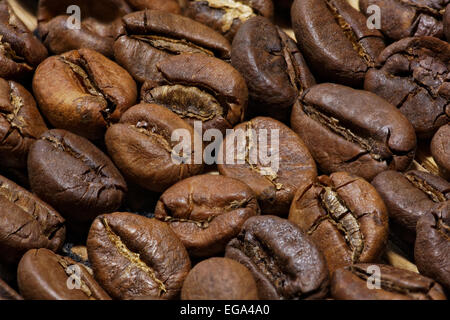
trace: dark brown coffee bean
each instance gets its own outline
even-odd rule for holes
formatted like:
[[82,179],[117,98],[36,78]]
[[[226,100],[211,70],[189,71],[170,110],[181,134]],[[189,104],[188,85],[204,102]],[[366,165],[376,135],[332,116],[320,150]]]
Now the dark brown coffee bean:
[[62,247],[66,233],[64,223],[64,219],[51,207],[26,190],[0,175],[0,260],[5,263],[17,263],[26,251],[33,248],[47,248],[56,251]]
[[224,133],[226,129],[230,129],[236,124],[243,121],[247,109],[248,91],[244,78],[230,65],[218,59],[200,54],[184,54],[178,56],[174,56],[162,61],[157,64],[158,74],[154,80],[145,83],[141,91],[141,97],[144,102],[162,105],[174,112],[192,125],[197,121],[201,121],[203,130],[212,129],[217,129]]
[[414,130],[408,120],[395,107],[372,93],[334,84],[319,84],[307,90],[301,99],[294,106],[291,118],[291,125],[293,129],[305,142],[321,170],[328,174],[333,172],[342,171],[350,173],[370,181],[380,172],[390,169],[401,171],[407,170],[413,160],[416,148],[416,138]]
[[287,120],[290,114],[291,108],[298,96],[305,90],[316,83],[304,59],[295,42],[287,34],[264,17],[253,17],[243,24],[233,40],[232,55],[232,64],[244,77],[249,88],[250,106],[249,113],[254,114],[271,116],[281,121]]
[[[192,127],[174,113],[162,106],[150,104],[140,104],[133,107],[124,114],[119,123],[111,126],[107,131],[105,141],[109,154],[117,166],[128,179],[146,189],[157,192],[162,192],[180,180],[201,173],[203,169],[203,164],[195,164],[195,152],[194,141],[199,138]],[[191,140],[186,142],[190,149],[190,154],[186,149],[184,155],[186,163],[174,161],[174,155],[178,156],[173,149],[177,142],[171,141],[172,133],[176,130],[184,130],[190,134]]]
[[365,74],[369,68],[374,66],[375,60],[384,47],[383,37],[377,29],[368,29],[365,16],[355,9],[345,0],[296,0],[291,8],[292,24],[299,46],[314,74],[318,76],[323,81],[340,83],[352,86],[362,86]]
[[344,172],[338,172],[327,176],[321,176],[313,185],[307,184],[299,188],[290,209],[289,220],[298,225],[302,231],[310,235],[313,240],[324,254],[331,275],[338,268],[361,262],[372,262],[377,260],[383,252],[388,239],[388,214],[385,204],[375,189],[368,182],[363,179]]
[[155,219],[150,219],[130,213],[115,213],[113,214],[99,216],[92,225],[87,242],[88,254],[93,267],[96,279],[114,298],[121,299],[147,295],[167,299],[177,298],[191,265],[188,254],[182,243],[171,230],[167,224]]
[[260,211],[256,197],[252,190],[243,182],[226,177],[214,175],[200,175],[183,180],[166,190],[158,201],[155,211],[155,218],[167,222],[175,233],[182,241],[191,256],[209,257],[223,252],[227,243],[239,233],[244,222],[252,216],[259,215]]
[[[341,300],[446,300],[446,296],[441,285],[429,278],[420,275],[414,272],[396,268],[391,266],[378,264],[358,264],[356,265],[342,268],[336,271],[333,276],[331,282],[331,294],[334,299]],[[380,276],[379,283],[380,287],[376,288],[377,283],[376,277]],[[380,273],[372,271],[378,269]]]
[[94,279],[94,278],[82,264],[77,263],[69,258],[60,256],[49,250],[44,248],[30,250],[24,255],[19,264],[18,269],[18,281],[19,289],[23,297],[28,300],[111,300],[108,295]]
[[23,300],[22,296],[21,296],[5,282],[1,279],[0,280],[0,301],[3,300]]
[[129,5],[135,10],[145,10],[143,9],[159,10],[173,13],[178,14],[180,14],[181,10],[180,5],[179,5],[177,0],[126,0]]
[[59,56],[53,56],[44,61],[38,68],[35,74],[33,82],[33,90],[41,111],[53,126],[57,128],[65,129],[92,140],[102,139],[108,123],[118,121],[123,113],[136,102],[137,94],[136,84],[126,70],[104,56],[89,49],[82,49],[75,51],[71,51]]
[[158,73],[157,66],[159,62],[171,56],[186,53],[198,53],[222,59],[230,59],[231,53],[231,46],[227,39],[209,27],[186,17],[157,10],[146,10],[127,15],[123,19],[123,26],[120,35],[114,45],[115,58],[123,67],[127,69],[136,80],[141,83],[147,80],[158,80],[163,79]]
[[448,4],[445,10],[445,12],[443,16],[443,25],[445,38],[448,42],[450,39],[450,4]]
[[433,37],[416,37],[403,39],[387,47],[380,55],[377,60],[378,67],[370,70],[366,76],[364,86],[366,90],[374,92],[398,108],[410,121],[413,125],[419,138],[428,138],[441,126],[447,123],[450,118],[449,100],[450,96],[450,86],[447,81],[450,76],[450,44]]
[[[227,135],[222,144],[218,157],[219,161],[218,168],[221,174],[240,180],[250,186],[256,194],[263,214],[287,215],[292,200],[298,187],[304,184],[312,183],[317,176],[317,169],[315,163],[304,142],[291,129],[280,122],[271,118],[258,117],[236,126],[231,134]],[[268,151],[267,156],[272,158],[272,163],[264,163],[267,159],[261,158],[261,152],[264,152],[264,147]]]
[[233,259],[241,263],[251,271],[256,281],[258,288],[259,299],[310,299],[323,298],[328,292],[328,272],[325,258],[310,238],[293,223],[287,220],[274,216],[257,216],[249,219],[245,222],[240,234],[227,245],[225,257]]
[[442,172],[442,175],[446,177],[447,179],[450,178],[450,124],[446,124],[439,129],[434,136],[431,142],[430,149],[433,157]]
[[[61,54],[71,50],[86,48],[94,50],[110,58],[113,58],[113,47],[114,41],[118,34],[121,26],[121,17],[133,11],[124,0],[95,0],[94,2],[90,0],[40,0],[37,13],[38,23],[38,29],[37,31],[43,42],[52,53],[57,54]],[[79,29],[74,24],[74,17],[68,15],[67,10],[71,5],[75,5],[80,8],[81,18]]]
[[445,287],[450,290],[450,204],[450,200],[437,206],[430,212],[424,215],[417,223],[417,235],[414,252],[415,262],[421,274],[433,278]]
[[208,0],[188,0],[184,14],[202,23],[211,27],[220,32],[227,38],[232,41],[236,33],[244,22],[250,18],[257,15],[272,19],[274,10],[272,0]]
[[258,300],[258,291],[256,283],[251,272],[241,264],[233,260],[226,258],[210,258],[199,263],[190,271],[183,285],[181,296],[181,300]]
[[425,172],[417,171],[410,171],[404,174],[393,171],[385,171],[376,176],[371,183],[377,190],[383,199],[388,209],[390,220],[391,231],[395,230],[395,234],[404,241],[410,244],[414,243],[416,229],[416,225],[419,219],[435,207],[438,203],[450,201],[450,183],[439,177]]
[[38,197],[51,205],[56,209],[70,222],[91,222],[97,215],[116,211],[120,206],[127,190],[126,184],[122,176],[111,160],[107,156],[88,140],[67,131],[59,129],[54,129],[46,132],[32,145],[28,159],[28,170],[30,183],[32,190]]
[[445,7],[449,1],[447,0],[391,0],[359,0],[360,10],[369,18],[374,12],[368,11],[368,7],[374,5],[378,6],[381,20],[380,31],[387,37],[395,41],[408,37],[417,36],[434,36],[442,39],[443,33],[442,15]]

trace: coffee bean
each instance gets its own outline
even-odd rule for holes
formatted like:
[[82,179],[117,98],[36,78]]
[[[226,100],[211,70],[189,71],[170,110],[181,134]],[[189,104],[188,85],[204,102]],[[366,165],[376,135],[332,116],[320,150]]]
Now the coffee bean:
[[322,81],[342,83],[346,85],[362,87],[365,73],[375,64],[375,60],[384,47],[383,35],[377,30],[368,28],[364,15],[356,10],[345,0],[295,0],[291,10],[292,24],[299,46],[314,74],[318,76]]
[[327,294],[328,286],[328,272],[325,258],[310,238],[293,223],[287,220],[274,216],[260,216],[250,218],[245,222],[240,234],[227,245],[225,257],[233,259],[241,263],[251,271],[256,281],[258,288],[259,299],[311,299],[322,298]]
[[416,138],[414,130],[408,120],[393,106],[384,100],[369,92],[334,84],[319,84],[307,90],[302,97],[294,106],[291,118],[291,125],[293,129],[303,139],[317,163],[319,168],[326,174],[339,171],[345,171],[370,181],[380,172],[390,169],[401,171],[407,170],[413,160],[416,147]]
[[156,10],[160,10],[177,14],[181,14],[181,9],[179,4],[178,4],[177,0],[126,0],[129,5],[135,10],[142,10],[147,9]]
[[44,115],[54,127],[68,130],[89,139],[96,140],[102,138],[108,124],[119,120],[122,114],[135,103],[137,96],[136,84],[126,71],[115,63],[98,53],[89,49],[81,49],[76,51],[71,51],[59,56],[53,56],[44,61],[37,69],[33,82],[33,90],[40,108]]
[[[374,264],[357,264],[352,266],[342,268],[336,271],[333,276],[331,282],[331,294],[334,299],[341,300],[446,300],[445,294],[441,285],[429,278],[420,275],[414,272],[401,269],[386,265]],[[380,274],[373,272],[374,268],[379,268]],[[377,282],[377,276],[379,276],[378,280],[379,288],[376,288]],[[375,287],[369,287],[370,285]]]
[[95,277],[99,282],[114,298],[121,299],[147,295],[167,299],[172,299],[178,296],[184,281],[190,269],[190,261],[186,250],[181,242],[171,230],[168,225],[155,219],[150,219],[129,213],[116,213],[112,214],[99,216],[92,225],[87,242],[88,254],[94,270]]
[[449,76],[450,64],[450,44],[433,37],[415,37],[402,39],[386,48],[380,55],[377,60],[378,67],[370,70],[366,76],[364,86],[366,90],[374,92],[398,108],[410,121],[413,125],[419,138],[429,138],[441,126],[449,122],[450,116],[450,108],[448,104],[450,96],[450,86],[446,80]]
[[0,280],[0,301],[3,300],[23,300],[22,296],[21,296],[5,282],[1,279]]
[[445,38],[448,42],[450,39],[450,4],[448,4],[445,10],[445,12],[443,16],[443,29],[445,37]]
[[432,140],[430,146],[431,154],[441,170],[443,175],[447,178],[450,178],[450,124],[448,123],[443,126],[437,131]]
[[191,256],[209,257],[223,252],[227,243],[239,233],[244,222],[252,216],[259,215],[260,211],[255,194],[246,184],[241,181],[221,176],[209,175],[200,175],[183,180],[165,191],[157,203],[155,211],[155,218],[167,222],[186,247]]
[[375,189],[368,182],[363,179],[344,172],[339,172],[326,176],[321,176],[313,185],[307,184],[299,188],[290,209],[289,220],[299,226],[302,231],[308,234],[324,254],[331,275],[336,269],[360,262],[372,262],[377,260],[383,252],[388,238],[388,213],[383,201]]

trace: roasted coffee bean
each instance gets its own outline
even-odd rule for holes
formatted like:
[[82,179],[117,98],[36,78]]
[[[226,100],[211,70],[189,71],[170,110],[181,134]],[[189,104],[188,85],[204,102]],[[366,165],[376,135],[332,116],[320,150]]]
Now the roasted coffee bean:
[[32,95],[21,85],[15,82],[5,80],[0,78],[0,165],[3,170],[10,169],[16,169],[20,170],[26,168],[27,158],[28,152],[31,145],[47,128],[36,106],[36,103]]
[[417,235],[414,252],[415,262],[421,274],[433,278],[449,290],[450,290],[450,204],[450,200],[437,206],[430,212],[424,215],[417,223]]
[[232,41],[236,33],[242,24],[251,17],[258,15],[271,19],[273,18],[273,13],[274,9],[272,0],[188,0],[184,14],[206,25],[210,26],[223,34],[227,38]]
[[126,0],[129,5],[135,10],[143,10],[145,9],[158,10],[179,14],[181,13],[181,9],[179,4],[178,4],[177,0]]
[[64,219],[51,207],[26,190],[0,175],[0,260],[5,263],[13,264],[18,262],[22,256],[27,250],[35,248],[48,248],[54,251],[58,250],[62,247],[66,232],[64,224]]
[[20,262],[18,268],[18,284],[20,292],[25,299],[30,300],[111,300],[108,295],[94,279],[94,278],[82,264],[77,263],[70,258],[61,256],[47,249],[46,248],[29,250],[23,257]]
[[369,69],[375,65],[375,60],[384,47],[383,35],[377,30],[368,28],[366,19],[363,14],[354,9],[347,0],[296,0],[293,5],[291,11],[293,29],[295,33],[300,49],[313,72],[323,81],[341,83],[346,85],[362,87],[365,74]]
[[183,180],[166,190],[158,201],[155,211],[155,218],[167,222],[186,247],[191,256],[207,257],[222,253],[230,240],[238,235],[244,222],[252,216],[259,215],[260,211],[255,194],[246,184],[238,180],[216,175],[200,175]]
[[293,223],[278,216],[262,216],[252,217],[245,222],[240,234],[227,245],[225,257],[233,259],[241,263],[251,271],[256,281],[258,288],[259,299],[319,299],[324,297],[328,290],[328,272],[325,258],[310,238]]
[[380,172],[390,169],[401,171],[407,170],[413,160],[416,147],[416,138],[414,130],[408,120],[395,107],[372,93],[334,84],[319,84],[307,90],[301,99],[294,106],[291,118],[291,125],[293,129],[303,139],[317,163],[319,168],[326,174],[339,171],[345,171],[370,181]]
[[450,41],[450,4],[448,4],[445,10],[445,12],[443,16],[443,28],[445,37],[447,41]]
[[54,127],[68,130],[92,140],[102,139],[108,124],[119,120],[123,112],[135,103],[137,96],[136,84],[129,74],[117,64],[98,53],[89,49],[81,49],[76,51],[71,51],[59,56],[52,56],[43,62],[36,71],[33,82],[33,90],[41,111]]
[[404,241],[410,244],[414,243],[416,229],[416,225],[419,219],[435,207],[438,203],[450,201],[450,183],[440,177],[421,171],[409,171],[404,174],[393,171],[385,171],[376,176],[371,183],[377,190],[383,199],[388,209],[389,214],[391,231],[395,230],[395,234]]
[[368,11],[368,7],[374,5],[378,6],[380,15],[380,31],[388,38],[395,41],[408,37],[417,36],[433,36],[441,38],[443,34],[442,16],[446,5],[450,2],[446,0],[359,0],[360,10],[369,18],[374,12],[371,10]]
[[302,231],[310,235],[313,240],[324,254],[331,275],[336,269],[361,262],[372,262],[377,260],[383,252],[388,239],[388,214],[385,204],[373,186],[363,179],[344,172],[339,172],[326,176],[322,176],[313,184],[307,184],[299,188],[290,209],[289,220],[298,225]]
[[157,67],[158,62],[174,55],[185,53],[198,53],[222,59],[230,59],[231,53],[231,45],[223,36],[207,26],[186,17],[161,11],[151,10],[146,10],[129,14],[123,18],[123,26],[119,36],[114,45],[115,58],[123,67],[127,69],[136,80],[141,83],[147,80],[161,80]]
[[[336,271],[333,276],[331,282],[331,294],[334,299],[341,300],[446,300],[446,296],[441,285],[429,278],[420,275],[414,272],[401,269],[386,265],[376,264],[357,264],[352,266],[342,268]],[[374,270],[380,278],[379,284],[380,288],[375,288],[374,274]]]
[[295,42],[287,34],[264,17],[253,17],[243,24],[233,40],[232,53],[232,64],[244,77],[248,86],[250,102],[249,113],[253,115],[265,115],[273,117],[281,121],[285,121],[289,119],[291,108],[298,96],[305,89],[314,85],[315,81],[304,59]]
[[419,138],[428,138],[441,126],[449,122],[450,116],[449,100],[450,96],[450,85],[448,81],[450,74],[450,44],[446,42],[433,37],[415,37],[402,39],[386,48],[380,55],[377,60],[378,67],[370,70],[366,76],[364,86],[366,90],[374,92],[398,108],[410,121],[414,127]]
[[126,183],[118,170],[107,156],[88,140],[67,131],[59,129],[54,129],[46,132],[34,143],[30,149],[28,160],[28,170],[31,189],[38,197],[51,205],[56,209],[70,222],[92,222],[97,215],[116,211],[120,206],[127,190]]
[[[256,194],[263,214],[287,215],[292,200],[298,187],[308,183],[312,183],[317,176],[317,170],[316,165],[304,142],[291,129],[280,122],[271,118],[258,117],[236,126],[231,134],[227,135],[222,144],[218,157],[219,161],[218,168],[221,174],[240,180],[250,186]],[[267,158],[261,154],[267,151]]]
[[140,94],[144,102],[162,105],[174,112],[192,125],[197,121],[201,121],[203,130],[218,129],[224,134],[226,129],[230,129],[236,124],[243,121],[246,112],[248,99],[248,90],[244,78],[230,65],[218,59],[200,54],[185,54],[166,59],[157,64],[158,74],[154,80],[145,82]]
[[1,279],[0,280],[0,301],[3,300],[23,300],[23,297],[21,296],[5,282]]
[[[162,106],[150,104],[140,104],[133,107],[122,116],[120,123],[112,125],[107,131],[105,138],[106,145],[109,154],[117,166],[125,176],[133,182],[150,191],[161,192],[182,179],[201,173],[204,165],[195,163],[195,154],[194,141],[200,139],[194,131],[192,127],[174,113]],[[190,147],[190,151],[184,149],[182,155],[177,153],[174,148],[178,143],[171,140],[172,134],[175,130],[183,130],[190,134],[190,141],[185,142]]]
[[150,219],[130,213],[115,213],[113,214],[99,216],[92,225],[87,242],[88,254],[94,270],[95,277],[99,282],[114,298],[121,299],[147,295],[167,299],[177,298],[191,265],[188,254],[183,245],[167,224],[155,219]]
[[32,75],[32,73],[39,63],[45,59],[48,54],[47,50],[42,44],[27,28],[14,12],[6,0],[0,0],[0,77],[10,80],[24,80]]
[[434,136],[431,142],[430,148],[432,156],[442,172],[443,176],[450,178],[450,124],[446,124],[439,129]]
[[[37,13],[38,23],[38,34],[51,53],[57,54],[61,54],[71,50],[86,48],[94,50],[110,58],[113,58],[113,47],[114,41],[118,34],[121,26],[121,17],[133,11],[124,0],[40,0]],[[80,7],[81,17],[80,26],[76,25],[74,18],[68,15],[67,10],[72,4]]]
[[258,300],[258,291],[256,283],[251,272],[241,264],[231,259],[225,258],[210,258],[199,263],[190,271],[183,285],[181,296],[181,300]]

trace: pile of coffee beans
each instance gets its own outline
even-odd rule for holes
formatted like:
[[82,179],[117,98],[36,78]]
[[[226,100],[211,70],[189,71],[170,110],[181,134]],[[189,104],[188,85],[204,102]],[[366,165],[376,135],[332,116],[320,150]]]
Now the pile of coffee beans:
[[[446,300],[450,293],[450,46],[450,0],[359,0],[360,11],[346,0],[45,0],[35,1],[36,30],[28,30],[6,0],[0,0],[0,300],[212,300],[325,299],[348,300]],[[429,173],[418,161],[418,153],[425,150],[431,154],[438,170]],[[407,266],[394,263],[390,252],[410,261]]]

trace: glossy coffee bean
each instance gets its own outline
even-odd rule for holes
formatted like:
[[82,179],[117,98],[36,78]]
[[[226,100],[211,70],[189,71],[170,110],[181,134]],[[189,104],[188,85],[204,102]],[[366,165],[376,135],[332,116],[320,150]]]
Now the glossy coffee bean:
[[295,0],[291,10],[292,24],[299,46],[314,74],[324,82],[334,82],[352,86],[362,87],[365,73],[375,64],[375,60],[384,47],[383,35],[377,30],[368,28],[364,15],[355,9],[345,0]]
[[430,212],[424,215],[417,224],[417,235],[414,252],[415,262],[421,274],[434,279],[448,289],[450,289],[450,204],[450,200],[437,206]]
[[135,103],[137,96],[136,84],[126,70],[104,56],[89,49],[81,49],[76,51],[71,51],[59,56],[52,56],[43,62],[36,71],[33,82],[33,90],[40,109],[49,122],[55,127],[67,130],[92,140],[102,139],[108,124],[119,120],[123,112]]
[[331,275],[336,269],[361,262],[369,262],[376,261],[384,251],[388,236],[388,213],[383,201],[373,186],[363,179],[344,172],[338,172],[327,176],[321,176],[313,185],[307,184],[299,188],[290,209],[289,220],[299,226],[302,231],[308,234],[324,254]]
[[413,38],[406,38],[392,44],[381,53],[377,60],[377,68],[371,69],[366,76],[364,86],[366,90],[374,92],[398,108],[410,121],[413,125],[419,138],[428,138],[441,126],[449,122],[450,116],[450,108],[448,104],[450,96],[450,86],[448,82],[450,66],[450,44],[446,42],[433,37],[415,37]]
[[67,131],[59,129],[54,129],[46,132],[32,145],[28,159],[28,170],[31,189],[38,197],[51,205],[56,209],[70,222],[91,222],[98,214],[113,212],[119,208],[127,191],[126,183],[118,170],[107,156],[88,140]]
[[[195,164],[194,142],[196,138],[193,128],[174,113],[162,106],[151,104],[140,104],[133,107],[124,114],[119,123],[111,126],[107,131],[105,141],[108,152],[117,166],[128,179],[146,189],[157,192],[162,192],[180,180],[201,173],[203,169],[203,164]],[[185,150],[186,160],[190,160],[191,164],[174,161],[183,159],[174,158],[174,146],[179,143],[171,140],[172,134],[175,130],[184,130],[189,133],[191,138],[187,146],[191,146],[189,155]]]
[[413,160],[416,148],[416,138],[414,130],[408,120],[395,107],[372,93],[339,85],[326,83],[317,85],[306,91],[303,96],[294,106],[291,118],[291,125],[293,129],[305,142],[320,169],[327,174],[339,171],[345,171],[370,181],[380,172],[390,169],[401,171],[407,170]]
[[242,226],[247,219],[260,213],[256,195],[246,184],[238,180],[216,175],[201,175],[182,180],[164,192],[156,205],[155,216],[159,220],[167,222],[186,247],[191,256],[209,257],[223,252],[227,243],[239,233]]
[[432,155],[435,161],[438,165],[443,174],[446,178],[450,178],[450,122],[440,128],[436,133],[433,138],[431,142],[430,149]]
[[0,280],[0,301],[3,300],[23,300],[23,297],[21,296],[5,282],[1,279]]
[[271,23],[269,19],[262,17],[253,17],[243,24],[233,40],[232,53],[232,64],[244,77],[248,86],[250,102],[249,110],[250,114],[267,115],[282,121],[287,120],[290,114],[291,108],[298,96],[305,89],[315,84],[315,80],[295,42],[283,30]]
[[[342,268],[336,271],[333,276],[331,282],[331,294],[334,299],[339,300],[446,300],[446,296],[441,285],[431,279],[413,272],[386,265],[374,264],[355,264],[357,265]],[[376,288],[373,278],[374,270],[380,278],[380,288]]]
[[[224,164],[218,164],[219,171],[222,175],[241,180],[252,188],[258,199],[263,214],[287,215],[291,203],[298,186],[313,182],[317,175],[316,165],[304,142],[291,129],[280,122],[271,118],[263,117],[257,117],[247,122],[237,125],[232,133],[226,136],[221,146],[218,158]],[[274,159],[271,164],[263,163],[261,156],[262,148],[264,149],[264,143]],[[241,144],[239,137],[247,139]]]
[[252,272],[257,284],[259,299],[308,299],[323,298],[328,292],[328,272],[325,258],[310,238],[304,233],[292,222],[275,216],[259,216],[250,218],[245,222],[240,234],[227,245],[226,252],[226,257],[236,260],[245,266]]
[[223,36],[207,26],[186,17],[158,10],[145,10],[126,15],[123,19],[123,26],[114,46],[114,52],[116,61],[129,71],[132,76],[140,83],[150,80],[162,79],[158,72],[157,64],[166,58],[183,53],[198,53],[222,59],[230,59],[231,51],[231,45]]
[[181,300],[258,300],[258,291],[256,283],[251,272],[241,264],[231,259],[225,258],[210,258],[199,263],[190,271],[183,285],[181,296]]
[[158,10],[179,14],[181,13],[181,9],[179,4],[177,0],[126,0],[129,5],[135,10],[146,10],[144,9]]
[[94,271],[95,277],[111,296],[118,299],[123,299],[147,295],[167,299],[173,299],[178,297],[183,283],[189,271],[191,266],[188,254],[183,245],[167,224],[155,219],[150,219],[130,213],[115,213],[113,214],[99,216],[92,225],[87,242],[88,254]]
[[450,201],[450,183],[440,177],[421,171],[409,171],[403,174],[395,171],[385,171],[376,176],[372,182],[372,184],[377,190],[383,199],[388,209],[390,220],[391,231],[395,230],[395,234],[404,241],[411,244],[414,243],[417,221],[434,208],[437,204]]

